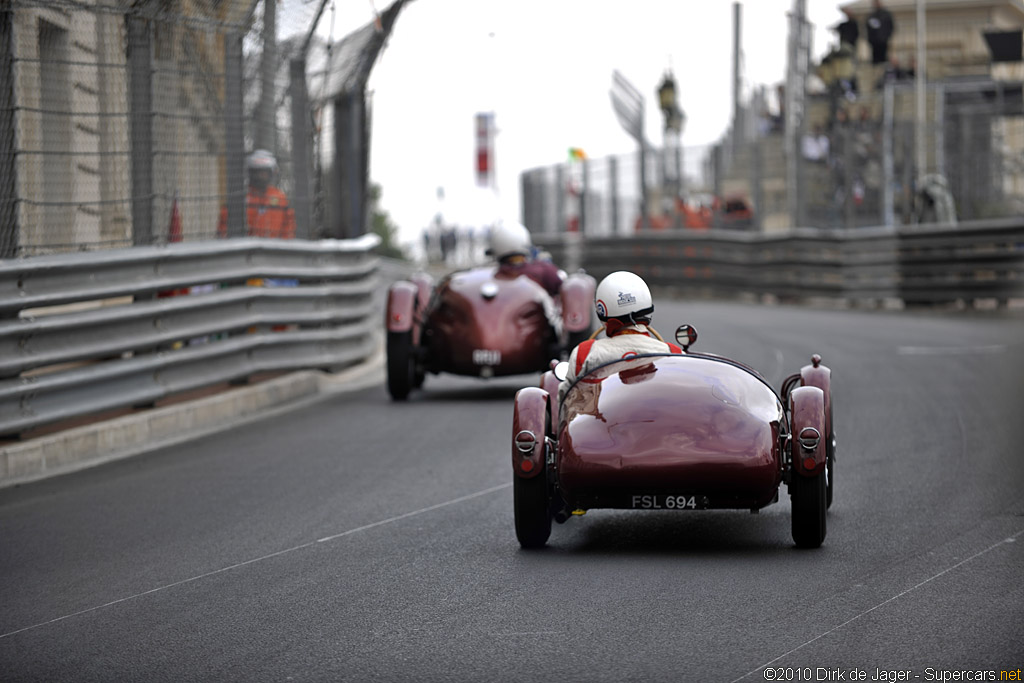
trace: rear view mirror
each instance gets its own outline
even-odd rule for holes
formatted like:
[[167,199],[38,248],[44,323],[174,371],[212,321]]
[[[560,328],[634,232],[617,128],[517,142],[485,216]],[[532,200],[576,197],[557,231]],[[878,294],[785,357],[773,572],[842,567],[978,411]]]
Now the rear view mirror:
[[560,381],[564,381],[568,374],[569,364],[565,361],[561,361],[553,368],[554,376]]
[[697,332],[693,327],[687,324],[683,324],[678,327],[675,334],[676,341],[682,348],[684,352],[695,343],[698,337]]

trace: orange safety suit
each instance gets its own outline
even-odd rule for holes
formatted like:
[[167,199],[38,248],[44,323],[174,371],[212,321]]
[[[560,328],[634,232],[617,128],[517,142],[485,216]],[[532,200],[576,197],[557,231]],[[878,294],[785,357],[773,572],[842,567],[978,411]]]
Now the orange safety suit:
[[[294,211],[290,206],[286,195],[276,187],[270,186],[262,193],[250,186],[248,191],[246,203],[248,235],[252,237],[291,239],[295,237],[295,218]],[[222,207],[218,227],[218,236],[227,237],[227,207]]]

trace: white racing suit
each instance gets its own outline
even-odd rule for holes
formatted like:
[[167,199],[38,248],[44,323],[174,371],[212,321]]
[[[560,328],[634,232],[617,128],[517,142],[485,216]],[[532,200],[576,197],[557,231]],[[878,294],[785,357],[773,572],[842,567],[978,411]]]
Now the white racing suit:
[[597,339],[579,344],[571,353],[568,361],[569,369],[565,380],[560,383],[558,397],[560,403],[576,378],[585,374],[595,367],[617,360],[623,360],[639,354],[683,353],[682,349],[677,345],[661,341],[651,336],[644,324],[629,325],[613,337]]

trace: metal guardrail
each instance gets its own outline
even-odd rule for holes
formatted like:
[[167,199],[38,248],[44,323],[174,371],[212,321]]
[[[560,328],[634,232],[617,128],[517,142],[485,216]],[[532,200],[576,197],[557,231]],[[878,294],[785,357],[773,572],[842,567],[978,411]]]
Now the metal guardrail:
[[[161,398],[223,382],[241,380],[259,372],[346,366],[367,359],[377,349],[377,257],[370,252],[379,239],[372,234],[355,240],[289,241],[252,239],[183,244],[0,261],[0,435],[15,434],[53,422],[124,407],[149,404]],[[296,287],[246,287],[247,282],[265,277],[297,280]],[[203,292],[158,299],[160,293],[187,291],[199,284]],[[83,310],[83,302],[110,303]]]
[[800,229],[778,235],[724,230],[644,232],[625,237],[595,238],[564,234],[536,236],[536,243],[551,252],[556,262],[580,266],[599,279],[613,270],[634,270],[654,285],[667,286],[696,294],[709,293],[718,295],[769,294],[787,300],[834,299],[860,305],[875,305],[882,301],[899,300],[908,306],[991,299],[1004,305],[1011,299],[1024,298],[1024,217],[963,223],[955,226],[917,226],[903,229],[867,228],[847,231]]
[[[379,276],[397,268],[370,253],[379,240],[372,235],[354,240],[310,242],[250,239],[191,243],[0,261],[0,435],[18,434],[57,421],[156,401],[180,393],[269,371],[339,367],[366,360],[378,347]],[[864,305],[897,298],[909,306],[991,298],[1001,303],[1024,296],[1024,219],[1016,218],[947,226],[921,226],[894,231],[882,228],[847,231],[800,230],[778,235],[731,231],[667,231],[616,238],[583,238],[578,235],[537,236],[536,241],[568,268],[582,266],[598,278],[614,270],[633,269],[654,285],[671,286],[687,294],[769,294],[786,299],[833,298]],[[296,279],[297,287],[246,286],[254,278]],[[202,293],[160,299],[160,294],[208,284]]]

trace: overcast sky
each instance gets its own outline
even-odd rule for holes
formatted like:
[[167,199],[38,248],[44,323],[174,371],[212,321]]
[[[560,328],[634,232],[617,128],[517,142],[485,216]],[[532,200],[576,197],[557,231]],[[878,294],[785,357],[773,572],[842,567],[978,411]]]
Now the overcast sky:
[[[635,151],[636,145],[617,122],[609,97],[612,73],[616,68],[647,97],[646,135],[653,143],[661,142],[661,116],[654,93],[667,67],[673,69],[679,88],[679,101],[688,118],[682,139],[687,148],[715,143],[727,129],[732,107],[733,0],[412,0],[399,14],[395,28],[369,80],[372,103],[371,179],[383,188],[382,206],[400,227],[402,240],[415,240],[439,210],[449,222],[476,226],[498,216],[519,217],[518,176],[522,170],[565,162],[569,146],[582,148],[591,158]],[[746,0],[741,3],[744,89],[773,84],[784,80],[790,0]],[[498,131],[496,146],[497,192],[476,187],[474,171],[474,117],[477,112],[494,112]],[[371,20],[374,5],[382,12],[390,3],[386,0],[337,1],[334,23],[334,41]],[[829,0],[807,0],[808,18],[816,26],[814,54],[823,55],[835,39],[829,29],[841,20],[838,4]],[[329,30],[330,11],[320,23],[321,34]],[[437,197],[438,187],[444,187],[443,203]]]

